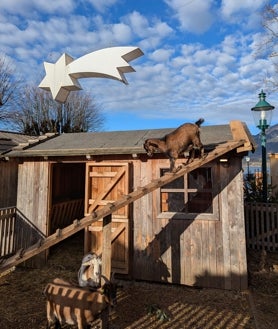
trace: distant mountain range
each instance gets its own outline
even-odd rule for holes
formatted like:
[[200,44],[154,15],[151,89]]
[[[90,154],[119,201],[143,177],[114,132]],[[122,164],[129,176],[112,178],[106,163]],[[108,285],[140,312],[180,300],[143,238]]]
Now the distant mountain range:
[[[278,153],[278,124],[277,124],[270,127],[266,130],[266,150],[267,154],[272,153]],[[254,153],[250,152],[249,151],[250,160],[253,162],[260,162],[261,160],[261,144],[260,133],[257,134],[252,136],[257,144],[257,148],[255,152]]]

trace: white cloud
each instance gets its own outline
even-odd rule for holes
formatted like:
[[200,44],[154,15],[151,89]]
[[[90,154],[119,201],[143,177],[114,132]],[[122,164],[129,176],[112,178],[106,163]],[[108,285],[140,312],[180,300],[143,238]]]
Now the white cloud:
[[261,10],[263,6],[267,4],[268,0],[255,0],[257,1],[251,0],[222,0],[221,11],[220,9],[223,19],[235,24],[240,24],[242,28],[246,28],[251,29],[257,27],[261,22]]
[[150,21],[145,17],[143,16],[138,12],[135,11],[130,14],[129,14],[122,18],[123,22],[130,26],[131,29],[133,30],[134,34],[141,38],[146,38],[156,36],[157,38],[161,38],[161,39],[166,37],[171,33],[173,32],[173,29],[166,23],[159,20]]
[[34,17],[38,11],[41,12],[55,14],[55,13],[59,14],[61,12],[64,14],[72,12],[76,5],[76,0],[57,0],[53,1],[37,0],[1,0],[0,5],[0,11],[3,11],[12,15],[18,14],[27,17]]
[[125,22],[132,27],[133,31],[140,37],[145,37],[146,35],[146,30],[148,29],[149,25],[149,23],[147,19],[138,12],[134,11],[124,17],[123,18],[124,23]]
[[190,32],[199,34],[204,32],[208,30],[212,24],[214,19],[214,16],[211,11],[212,10],[213,0],[164,0],[165,2],[174,12],[175,17],[179,20],[180,26],[182,30]]
[[151,58],[151,59],[157,62],[167,62],[174,51],[170,49],[159,49],[157,50],[156,50],[148,56]]
[[96,10],[102,13],[104,13],[110,7],[114,5],[119,1],[117,0],[87,0]]
[[121,23],[119,24],[115,24],[112,26],[112,30],[114,38],[118,43],[119,44],[125,44],[132,41],[132,32],[129,26],[125,24]]
[[268,2],[265,0],[255,0],[257,1],[251,0],[243,0],[245,1],[239,0],[222,0],[222,6],[221,10],[224,17],[230,19],[233,15],[237,14],[246,15],[246,12],[247,13],[251,14],[259,9]]
[[140,14],[140,13],[135,11],[127,15],[122,18],[122,21],[129,26],[133,33],[135,38],[140,38],[140,45],[144,50],[157,48],[160,45],[164,38],[167,38],[174,30],[166,23],[160,20],[156,19],[152,21],[148,21],[148,19]]

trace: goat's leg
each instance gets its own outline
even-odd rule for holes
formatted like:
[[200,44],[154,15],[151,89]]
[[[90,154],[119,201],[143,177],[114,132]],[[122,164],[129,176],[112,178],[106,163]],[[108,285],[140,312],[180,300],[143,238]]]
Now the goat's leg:
[[61,329],[62,328],[60,322],[57,320],[55,323],[55,329]]
[[193,145],[192,147],[189,151],[189,155],[187,161],[186,165],[187,164],[188,164],[192,162],[193,162],[193,161],[195,157],[195,149]]
[[54,325],[55,327],[53,328],[57,329],[61,329],[61,326],[59,321],[55,315],[53,309],[53,305],[50,304],[50,302],[47,302],[47,307],[46,305],[47,313],[47,324],[46,329],[50,329]]
[[199,135],[198,135],[194,138],[193,142],[193,146],[196,150],[197,148],[199,152],[199,159],[203,159],[205,157],[204,152],[204,147],[200,139]]
[[54,325],[54,329],[60,329],[62,328],[60,323],[58,319],[53,320],[55,321],[51,321],[49,322],[48,320],[47,324],[46,329],[50,329],[53,328],[53,324]]
[[176,159],[175,158],[171,158],[170,161],[171,165],[170,167],[170,171],[171,173],[175,173],[181,169],[183,167],[180,165],[177,167],[175,167],[175,163]]
[[170,171],[171,173],[175,172],[175,158],[171,157],[169,157],[170,163]]
[[200,158],[203,159],[208,155],[204,153],[204,147],[202,144],[200,152]]
[[101,323],[102,326],[100,327],[103,329],[109,329],[109,307],[106,308],[102,311],[100,315]]

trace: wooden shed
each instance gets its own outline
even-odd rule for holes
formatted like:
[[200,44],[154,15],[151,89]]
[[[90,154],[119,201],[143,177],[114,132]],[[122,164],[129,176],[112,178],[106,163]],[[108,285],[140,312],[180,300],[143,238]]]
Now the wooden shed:
[[0,200],[0,208],[12,207],[16,205],[17,191],[18,168],[19,158],[13,158],[9,161],[5,154],[11,150],[15,147],[21,145],[21,146],[26,145],[30,142],[38,138],[18,133],[14,133],[5,131],[0,131],[0,175],[1,179]]
[[[206,126],[201,127],[201,137],[207,153],[213,154],[205,164],[198,162],[198,166],[185,175],[173,180],[119,209],[112,213],[112,270],[134,279],[227,289],[247,289],[247,274],[243,195],[242,157],[255,146],[245,123],[233,121],[226,125]],[[57,228],[69,225],[76,218],[81,218],[117,200],[135,190],[167,174],[169,167],[169,160],[162,154],[157,153],[153,158],[148,158],[143,148],[144,139],[161,137],[174,129],[145,130],[64,134],[24,147],[17,147],[5,155],[7,159],[20,159],[18,171],[17,208],[46,236],[54,232]],[[84,252],[93,251],[101,254],[103,240],[101,219],[86,228],[84,234]],[[179,162],[184,163],[182,157]]]

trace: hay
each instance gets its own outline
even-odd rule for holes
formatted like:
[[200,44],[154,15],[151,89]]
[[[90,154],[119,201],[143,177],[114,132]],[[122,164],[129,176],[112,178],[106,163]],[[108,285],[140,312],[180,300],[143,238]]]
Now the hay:
[[[118,294],[118,306],[110,312],[109,324],[111,329],[188,329],[251,328],[269,329],[278,327],[277,317],[278,307],[278,253],[267,254],[269,264],[273,265],[271,269],[259,269],[261,257],[259,252],[249,252],[248,257],[248,266],[250,274],[250,292],[227,291],[211,289],[196,289],[183,286],[121,280],[122,287]],[[48,264],[42,269],[28,269],[20,267],[0,279],[0,329],[41,329],[46,327],[45,298],[42,293],[46,283],[55,278],[59,277],[77,283],[77,274],[83,254],[83,236],[77,235],[70,239],[52,248]],[[95,321],[94,329],[100,328],[100,321]],[[66,326],[63,328],[74,328]]]

